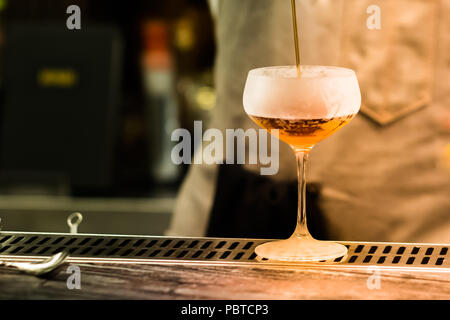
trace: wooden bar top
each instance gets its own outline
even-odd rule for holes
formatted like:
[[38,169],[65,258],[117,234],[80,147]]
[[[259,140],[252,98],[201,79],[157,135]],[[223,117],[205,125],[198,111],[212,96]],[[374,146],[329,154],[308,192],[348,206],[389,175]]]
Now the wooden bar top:
[[[327,266],[321,267],[287,266],[237,265],[162,264],[134,264],[90,263],[76,264],[81,270],[81,289],[68,290],[66,282],[69,276],[66,269],[73,264],[66,263],[42,278],[24,274],[10,268],[0,267],[0,299],[239,299],[371,299],[450,299],[450,273],[442,270],[434,272],[403,270],[389,270],[379,269],[379,278],[373,270],[365,269],[339,269]],[[374,285],[378,279],[379,286]]]

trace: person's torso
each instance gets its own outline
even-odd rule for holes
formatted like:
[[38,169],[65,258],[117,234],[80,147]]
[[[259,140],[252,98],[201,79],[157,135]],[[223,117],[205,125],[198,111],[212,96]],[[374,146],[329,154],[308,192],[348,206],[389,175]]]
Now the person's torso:
[[[362,111],[349,125],[317,145],[311,152],[308,177],[311,182],[319,182],[324,186],[321,204],[327,218],[333,227],[335,238],[344,239],[402,241],[450,241],[450,234],[443,238],[439,227],[449,230],[450,194],[449,171],[439,163],[445,148],[449,142],[449,132],[440,128],[439,117],[449,112],[450,72],[449,57],[450,39],[448,35],[450,16],[450,0],[376,1],[361,0],[298,1],[302,64],[338,65],[355,69],[359,80],[363,99]],[[218,99],[211,126],[222,128],[247,127],[253,125],[243,112],[242,94],[248,69],[269,65],[294,64],[289,2],[267,0],[228,0],[219,2],[217,31],[219,54],[217,60],[216,78]],[[293,155],[285,145],[280,152],[280,176],[285,179],[296,179]],[[381,28],[371,30],[366,26],[369,15],[366,10],[371,4],[380,7]]]

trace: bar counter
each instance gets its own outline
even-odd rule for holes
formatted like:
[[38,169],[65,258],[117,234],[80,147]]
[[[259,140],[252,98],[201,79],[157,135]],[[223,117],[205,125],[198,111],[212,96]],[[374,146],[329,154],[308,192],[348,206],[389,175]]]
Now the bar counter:
[[67,269],[70,263],[65,263],[44,277],[37,277],[23,274],[10,268],[0,267],[0,299],[450,299],[450,273],[444,270],[433,271],[391,270],[380,270],[379,287],[370,289],[368,285],[369,277],[374,276],[373,271],[368,269],[339,269],[328,266],[318,267],[290,266],[251,266],[160,263],[152,264],[118,263],[92,263],[76,264],[81,270],[81,289],[69,290],[66,283],[69,276]]

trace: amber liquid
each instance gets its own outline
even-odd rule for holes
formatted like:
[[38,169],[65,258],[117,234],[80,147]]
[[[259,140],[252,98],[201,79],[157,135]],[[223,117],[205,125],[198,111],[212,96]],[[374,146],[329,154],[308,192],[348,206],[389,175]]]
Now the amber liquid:
[[348,123],[355,115],[351,115],[326,119],[283,119],[262,117],[250,115],[250,117],[255,123],[269,131],[273,129],[279,129],[279,139],[287,143],[296,149],[307,150],[311,149],[315,144],[324,139]]

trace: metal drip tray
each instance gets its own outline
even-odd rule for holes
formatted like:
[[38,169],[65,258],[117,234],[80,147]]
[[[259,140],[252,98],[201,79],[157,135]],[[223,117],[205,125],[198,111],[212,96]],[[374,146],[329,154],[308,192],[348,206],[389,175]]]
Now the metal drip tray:
[[[220,264],[264,264],[279,265],[285,263],[260,260],[254,252],[256,246],[269,240],[257,239],[184,238],[168,237],[104,235],[40,233],[6,232],[0,232],[0,260],[39,260],[67,249],[70,254],[68,261],[72,262],[155,263],[197,263]],[[382,268],[403,268],[425,270],[450,271],[449,245],[437,244],[426,244],[355,242],[340,242],[348,247],[348,255],[334,260],[315,263],[288,263],[299,265],[318,266],[331,265],[335,267],[363,267],[376,266]]]

